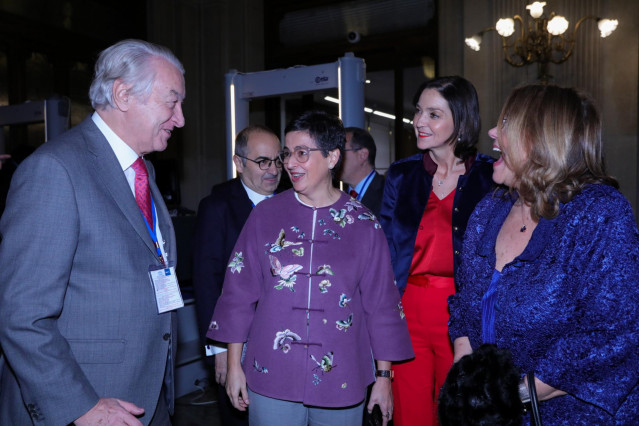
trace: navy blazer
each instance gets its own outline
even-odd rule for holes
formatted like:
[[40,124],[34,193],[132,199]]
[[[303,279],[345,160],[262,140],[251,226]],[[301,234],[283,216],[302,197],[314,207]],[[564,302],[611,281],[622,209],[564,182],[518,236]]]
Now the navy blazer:
[[253,206],[239,177],[214,186],[210,195],[201,200],[198,210],[194,239],[193,254],[193,279],[198,325],[201,341],[205,342],[205,337],[217,301],[221,293],[224,277],[231,253]]
[[[393,163],[387,172],[380,221],[388,241],[397,285],[402,295],[406,286],[413,255],[417,233],[432,187],[433,176],[424,169],[424,153],[420,153]],[[456,272],[460,263],[463,238],[468,220],[476,205],[494,186],[492,178],[494,158],[478,153],[468,171],[459,177],[453,204],[452,226],[454,271]]]

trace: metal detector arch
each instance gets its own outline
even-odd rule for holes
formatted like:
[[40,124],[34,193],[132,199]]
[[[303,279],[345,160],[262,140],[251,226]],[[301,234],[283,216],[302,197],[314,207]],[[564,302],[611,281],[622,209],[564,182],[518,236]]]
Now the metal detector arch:
[[270,70],[251,73],[241,73],[236,70],[231,70],[225,75],[226,119],[227,175],[229,179],[235,177],[236,171],[232,160],[236,136],[239,131],[249,125],[249,102],[254,99],[296,93],[305,93],[334,88],[338,88],[339,106],[339,115],[346,127],[357,127],[364,128],[365,123],[364,106],[364,90],[366,75],[366,69],[364,59],[355,57],[351,51],[333,63],[309,66],[300,66],[284,69]]

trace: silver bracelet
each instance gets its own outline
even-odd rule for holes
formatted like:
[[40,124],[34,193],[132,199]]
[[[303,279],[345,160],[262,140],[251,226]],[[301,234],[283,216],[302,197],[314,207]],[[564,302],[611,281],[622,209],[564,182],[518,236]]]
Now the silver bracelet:
[[522,403],[522,404],[526,404],[530,402],[531,399],[528,387],[525,382],[525,376],[520,379],[518,389],[520,399]]

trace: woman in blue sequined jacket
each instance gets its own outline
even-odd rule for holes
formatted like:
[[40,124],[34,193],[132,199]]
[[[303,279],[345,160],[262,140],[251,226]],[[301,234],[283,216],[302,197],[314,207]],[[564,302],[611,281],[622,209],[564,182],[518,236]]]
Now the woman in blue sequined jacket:
[[489,132],[501,157],[494,165],[493,181],[505,186],[479,203],[469,222],[465,236],[461,266],[457,276],[461,291],[449,299],[451,316],[449,329],[457,360],[483,343],[494,343],[512,351],[515,362],[523,372],[534,371],[542,419],[547,424],[639,424],[639,238],[631,207],[617,189],[618,183],[605,172],[599,115],[591,99],[575,90],[553,86],[531,85],[515,89],[506,102],[496,128]]

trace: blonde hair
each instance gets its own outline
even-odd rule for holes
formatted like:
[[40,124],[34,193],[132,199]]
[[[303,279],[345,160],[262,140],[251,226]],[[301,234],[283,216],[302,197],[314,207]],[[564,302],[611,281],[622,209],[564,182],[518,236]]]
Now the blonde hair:
[[524,201],[531,205],[531,214],[534,219],[555,217],[559,212],[560,204],[568,202],[589,184],[598,183],[619,187],[617,181],[606,173],[601,132],[601,120],[593,100],[587,95],[571,88],[563,88],[552,85],[527,85],[514,90],[507,99],[499,118],[499,130],[505,137],[507,150],[504,154],[504,160],[515,174],[517,191]]

